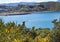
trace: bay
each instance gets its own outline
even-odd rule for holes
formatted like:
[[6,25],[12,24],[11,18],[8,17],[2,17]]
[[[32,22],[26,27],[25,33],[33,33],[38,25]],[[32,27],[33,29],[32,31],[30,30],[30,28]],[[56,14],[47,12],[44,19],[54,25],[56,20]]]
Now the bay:
[[28,28],[32,28],[30,27],[35,26],[37,28],[53,28],[54,25],[53,25],[52,21],[55,19],[59,20],[60,16],[60,12],[35,12],[30,14],[24,15],[17,15],[5,16],[0,16],[0,18],[5,22],[3,23],[11,22],[9,21],[13,22],[13,21],[18,24],[22,24],[23,21],[27,22],[26,23],[26,27]]

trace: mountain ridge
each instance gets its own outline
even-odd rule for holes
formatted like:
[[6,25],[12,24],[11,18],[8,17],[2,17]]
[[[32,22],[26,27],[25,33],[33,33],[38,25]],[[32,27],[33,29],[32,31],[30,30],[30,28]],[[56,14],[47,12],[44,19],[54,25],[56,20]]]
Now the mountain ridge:
[[19,2],[17,3],[8,3],[0,4],[0,5],[11,6],[17,6],[18,4],[23,5],[33,5],[37,3],[38,2]]

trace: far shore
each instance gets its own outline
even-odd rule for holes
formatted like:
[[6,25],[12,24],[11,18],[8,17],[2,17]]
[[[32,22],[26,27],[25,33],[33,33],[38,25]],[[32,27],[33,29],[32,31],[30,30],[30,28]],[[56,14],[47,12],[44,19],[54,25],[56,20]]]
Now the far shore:
[[16,15],[24,15],[32,13],[33,12],[12,12],[14,13],[10,12],[2,12],[4,13],[0,13],[0,16],[5,16]]
[[[0,13],[0,16],[5,16],[16,15],[25,15],[37,12],[35,11],[33,12],[6,12]],[[37,11],[40,12],[55,12],[53,11]]]

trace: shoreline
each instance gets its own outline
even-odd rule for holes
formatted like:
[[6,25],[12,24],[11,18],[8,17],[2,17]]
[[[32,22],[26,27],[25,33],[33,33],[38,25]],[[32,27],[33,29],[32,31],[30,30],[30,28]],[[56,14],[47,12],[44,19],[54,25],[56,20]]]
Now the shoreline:
[[[32,12],[12,12],[14,13],[10,12],[6,12],[0,13],[0,16],[6,16],[17,15],[25,15],[33,13],[36,13],[36,11]],[[55,12],[53,11],[37,11],[40,12]]]
[[0,13],[0,16],[5,16],[16,15],[25,15],[33,13],[31,12],[12,12],[14,13],[8,12],[3,12],[5,13]]

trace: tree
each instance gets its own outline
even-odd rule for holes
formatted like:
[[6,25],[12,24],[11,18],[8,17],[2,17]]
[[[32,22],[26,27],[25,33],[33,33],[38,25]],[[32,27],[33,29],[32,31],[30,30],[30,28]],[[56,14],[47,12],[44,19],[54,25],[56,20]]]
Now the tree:
[[60,42],[60,22],[58,21],[57,20],[56,18],[53,22],[54,24],[54,30],[53,28],[50,34],[51,39],[49,40],[52,42]]

